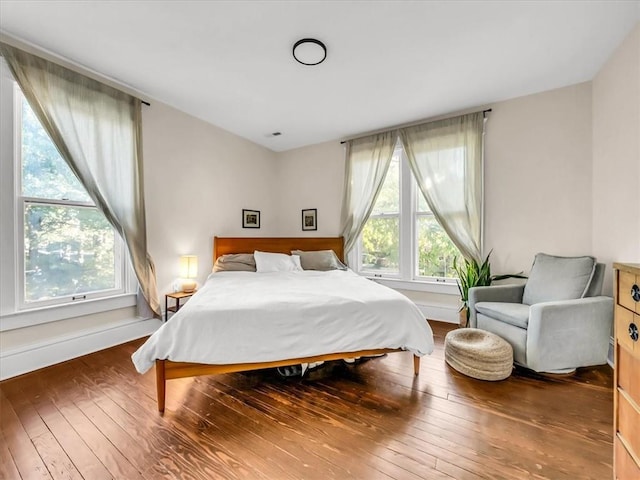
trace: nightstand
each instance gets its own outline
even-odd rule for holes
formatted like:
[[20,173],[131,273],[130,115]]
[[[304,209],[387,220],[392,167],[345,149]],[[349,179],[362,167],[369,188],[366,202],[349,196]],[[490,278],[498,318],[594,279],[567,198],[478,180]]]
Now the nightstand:
[[[168,319],[168,312],[177,312],[181,307],[181,300],[190,297],[197,292],[194,291],[192,292],[178,292],[170,293],[165,295],[165,323]],[[168,305],[169,298],[174,299],[176,304],[173,306]]]

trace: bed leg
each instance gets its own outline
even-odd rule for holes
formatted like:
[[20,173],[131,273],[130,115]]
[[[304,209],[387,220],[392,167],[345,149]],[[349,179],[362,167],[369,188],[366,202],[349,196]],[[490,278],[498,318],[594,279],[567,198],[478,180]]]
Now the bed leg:
[[155,369],[156,373],[157,391],[157,398],[158,410],[160,413],[164,413],[165,407],[165,389],[166,385],[165,370],[165,364],[164,360],[156,360]]
[[416,376],[419,375],[420,367],[420,357],[416,355],[414,355],[413,358],[414,369],[414,373]]

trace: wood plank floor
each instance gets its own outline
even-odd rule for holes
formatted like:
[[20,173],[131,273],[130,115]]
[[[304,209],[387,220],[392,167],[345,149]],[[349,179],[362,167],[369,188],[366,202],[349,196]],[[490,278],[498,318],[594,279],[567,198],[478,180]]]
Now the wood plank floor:
[[335,361],[299,380],[285,380],[268,371],[174,380],[167,383],[167,410],[163,417],[156,412],[154,373],[136,374],[129,357],[143,340],[122,345],[0,383],[0,479],[162,479],[476,479],[609,479],[612,475],[612,370],[607,366],[579,370],[574,376],[549,378],[518,369],[504,382],[484,382],[464,377],[444,364],[442,339],[453,326],[431,321],[436,340],[436,351],[423,359],[419,378],[412,375],[412,355],[399,352],[350,367]]

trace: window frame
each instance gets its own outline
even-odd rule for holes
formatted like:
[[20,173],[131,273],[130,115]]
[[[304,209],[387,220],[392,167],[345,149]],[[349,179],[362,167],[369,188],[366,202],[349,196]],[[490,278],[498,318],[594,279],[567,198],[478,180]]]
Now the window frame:
[[0,150],[3,159],[0,163],[2,184],[0,225],[3,231],[0,253],[2,293],[0,301],[0,331],[4,331],[122,308],[136,306],[137,281],[129,262],[127,250],[121,237],[114,229],[114,250],[115,288],[79,294],[73,301],[74,294],[45,300],[27,301],[25,295],[25,233],[24,216],[27,205],[59,205],[83,208],[98,208],[91,202],[60,200],[22,196],[22,104],[24,96],[4,61],[0,56],[0,100],[4,106],[0,112],[0,140],[3,145]]
[[[378,278],[394,279],[398,280],[402,279],[402,267],[404,258],[403,249],[403,245],[399,242],[398,263],[398,272],[386,272],[378,273],[374,270],[363,268],[362,263],[362,233],[361,233],[355,248],[357,252],[357,272],[362,275],[369,277]],[[379,218],[398,218],[398,224],[400,239],[404,238],[401,231],[403,212],[406,208],[402,200],[404,196],[403,191],[404,186],[403,171],[402,165],[404,152],[399,142],[394,149],[392,156],[392,160],[398,154],[400,155],[399,162],[399,200],[397,213],[389,213],[371,214],[368,220]]]
[[[399,248],[399,273],[376,272],[362,268],[362,233],[360,236],[349,258],[351,265],[355,265],[355,271],[359,274],[391,287],[405,290],[422,291],[450,294],[458,294],[457,278],[426,276],[418,275],[418,264],[419,258],[417,250],[418,241],[417,236],[418,232],[417,223],[419,217],[424,216],[434,217],[433,212],[418,212],[418,200],[419,188],[413,176],[407,156],[402,143],[398,140],[393,155],[400,154],[400,184],[399,193],[400,197],[399,220],[399,231],[400,235]],[[384,217],[385,215],[372,215],[368,218]]]

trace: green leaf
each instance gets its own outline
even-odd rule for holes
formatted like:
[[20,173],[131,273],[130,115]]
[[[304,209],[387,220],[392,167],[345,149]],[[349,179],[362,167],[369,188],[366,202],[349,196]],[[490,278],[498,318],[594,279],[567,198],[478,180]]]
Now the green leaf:
[[468,292],[470,288],[481,286],[490,286],[493,281],[502,280],[508,278],[528,278],[520,272],[516,274],[491,275],[490,256],[492,252],[491,250],[480,265],[475,259],[463,259],[463,264],[459,264],[458,257],[454,257],[453,268],[457,276],[457,284],[461,297],[463,303],[461,309],[468,307]]

